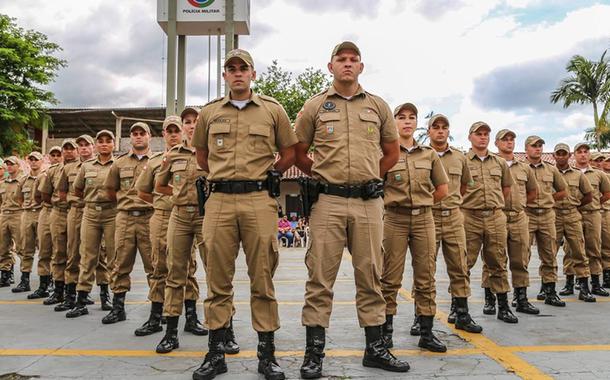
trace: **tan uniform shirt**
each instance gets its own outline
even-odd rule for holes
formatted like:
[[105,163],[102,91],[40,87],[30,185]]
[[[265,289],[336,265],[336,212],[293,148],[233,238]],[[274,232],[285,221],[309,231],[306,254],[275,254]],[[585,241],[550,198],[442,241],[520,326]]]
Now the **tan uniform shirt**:
[[589,181],[585,175],[578,169],[571,166],[563,170],[559,168],[559,170],[568,186],[569,191],[567,196],[563,199],[555,203],[555,208],[560,209],[569,209],[580,206],[581,201],[585,194],[592,192],[593,190]]
[[208,151],[209,181],[223,180],[264,180],[267,176],[267,171],[272,169],[275,161],[274,153],[278,149],[290,147],[298,142],[286,113],[282,106],[273,98],[252,93],[249,103],[241,110],[232,104],[229,95],[206,104],[201,111],[192,141],[194,147]]
[[[41,191],[40,191],[43,181],[47,175],[47,171],[45,170],[38,175],[34,184],[34,188],[35,192],[36,193],[40,194]],[[52,204],[48,203],[49,202],[42,201],[42,206],[44,207],[48,207],[48,208],[52,207]]]
[[85,202],[94,204],[103,203],[110,203],[105,185],[105,181],[111,167],[114,162],[114,158],[110,158],[110,160],[104,163],[99,162],[99,157],[83,162],[74,182],[74,188],[83,192]]
[[557,168],[551,164],[543,161],[538,164],[529,164],[535,176],[538,183],[538,194],[535,200],[527,204],[527,207],[532,208],[550,209],[554,207],[555,202],[552,193],[566,190],[567,185]]
[[74,192],[74,183],[76,179],[78,173],[83,163],[81,160],[78,160],[64,165],[59,182],[58,188],[60,192],[67,192],[67,200],[68,204],[72,207],[76,207],[80,208],[84,207],[85,201],[81,198],[76,196]]
[[471,149],[466,156],[468,165],[472,178],[463,197],[462,209],[488,210],[492,209],[503,208],[505,204],[502,188],[512,186],[514,182],[509,168],[505,160],[489,151],[487,155],[482,161]]
[[527,200],[527,192],[529,192],[537,189],[538,185],[534,175],[528,163],[516,160],[513,160],[509,166],[514,182],[511,187],[511,191],[506,201],[504,208],[505,211],[519,212],[525,209]]
[[180,206],[191,206],[198,205],[198,197],[195,182],[199,176],[205,176],[207,173],[200,168],[197,162],[194,148],[188,148],[183,145],[179,145],[171,149],[167,157],[168,163],[162,167],[160,172],[158,173],[156,181],[163,186],[167,186],[171,180],[173,188],[173,194],[170,201],[175,205]]
[[48,168],[46,176],[44,176],[39,187],[39,191],[43,193],[51,195],[51,202],[54,207],[62,209],[67,209],[68,205],[67,201],[60,200],[59,189],[59,184],[61,177],[63,166],[68,164],[69,162],[63,164],[59,163],[53,165]]
[[[610,210],[610,201],[608,201],[602,204],[602,209],[606,210]],[[607,176],[610,181],[610,173],[606,172],[605,173]]]
[[580,210],[593,211],[601,209],[601,204],[600,199],[603,193],[610,192],[610,181],[605,173],[601,170],[590,167],[588,167],[584,173],[590,183],[593,190],[592,195],[593,199],[592,202],[580,208]]
[[23,200],[22,208],[28,210],[32,210],[39,209],[43,206],[40,203],[36,202],[35,196],[35,192],[37,180],[38,176],[34,176],[30,174],[26,177],[24,177],[20,183],[19,191]]
[[437,186],[449,183],[448,179],[440,159],[434,150],[429,147],[416,144],[409,150],[401,145],[400,150],[400,156],[398,162],[388,171],[384,186],[384,203],[386,207],[409,207],[432,206],[434,203],[433,194]]
[[162,162],[164,157],[162,151],[154,154],[150,157],[146,166],[138,178],[135,185],[135,190],[153,194],[153,207],[158,210],[171,211],[173,206],[169,196],[155,192],[154,189],[155,185],[155,181],[161,169]]
[[126,154],[115,159],[106,178],[105,187],[116,190],[117,206],[117,210],[127,211],[136,210],[143,210],[150,209],[153,207],[138,197],[135,182],[145,167],[152,152],[147,152],[142,158],[138,158],[136,154],[131,150]]
[[379,166],[382,144],[397,140],[398,136],[393,115],[386,102],[382,99],[365,91],[360,87],[355,95],[348,100],[338,94],[334,87],[330,88],[308,100],[297,116],[295,126],[299,142],[314,146],[314,162],[312,168],[313,178],[332,184],[359,184],[375,179],[380,179]]
[[449,180],[448,191],[448,195],[443,199],[435,204],[433,208],[436,209],[452,209],[460,207],[462,203],[461,189],[462,185],[468,185],[472,180],[466,157],[462,152],[452,147],[448,147],[448,149],[443,152],[437,152],[438,157],[439,156]]
[[20,186],[20,181],[23,181],[22,177],[18,177],[14,179],[7,177],[4,182],[0,183],[0,199],[1,203],[0,210],[3,211],[21,211],[21,205],[20,201],[21,197]]

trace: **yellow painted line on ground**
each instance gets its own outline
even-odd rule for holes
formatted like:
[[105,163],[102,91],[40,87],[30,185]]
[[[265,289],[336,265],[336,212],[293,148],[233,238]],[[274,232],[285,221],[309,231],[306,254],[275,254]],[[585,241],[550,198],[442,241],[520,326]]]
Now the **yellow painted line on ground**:
[[543,346],[509,346],[505,347],[505,348],[514,352],[528,353],[539,352],[562,352],[585,351],[610,351],[610,345],[550,345],[546,346],[542,345]]

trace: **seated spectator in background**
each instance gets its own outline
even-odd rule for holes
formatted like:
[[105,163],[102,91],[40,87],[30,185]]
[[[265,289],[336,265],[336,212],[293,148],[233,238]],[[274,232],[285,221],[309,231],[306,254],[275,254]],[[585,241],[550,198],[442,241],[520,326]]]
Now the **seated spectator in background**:
[[298,218],[297,216],[293,214],[291,217],[290,224],[293,231],[295,230],[298,224]]
[[287,240],[287,247],[291,247],[293,242],[294,236],[292,232],[292,228],[289,221],[288,222],[287,216],[284,215],[278,222],[278,240],[281,240],[284,236]]
[[[306,239],[306,232],[305,230],[306,226],[306,222],[304,218],[299,218],[298,222],[297,222],[295,227],[293,227],[293,229],[295,240],[295,247],[298,241],[299,242]],[[305,240],[303,245],[302,243],[302,247],[306,245],[306,241]]]

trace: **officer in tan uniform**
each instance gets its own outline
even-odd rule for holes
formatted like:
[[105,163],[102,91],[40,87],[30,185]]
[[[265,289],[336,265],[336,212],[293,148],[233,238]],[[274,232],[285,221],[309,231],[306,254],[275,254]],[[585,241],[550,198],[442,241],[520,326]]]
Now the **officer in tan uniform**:
[[43,156],[40,152],[32,152],[27,157],[30,170],[29,174],[23,177],[19,186],[20,199],[23,210],[21,220],[21,250],[22,248],[21,271],[22,273],[21,282],[11,291],[15,293],[30,291],[30,275],[33,265],[34,255],[37,247],[37,226],[39,214],[41,207],[40,202],[36,202],[35,197],[34,185],[41,169]]
[[[21,236],[21,218],[22,212],[21,205],[20,182],[22,179],[20,175],[19,159],[13,155],[4,160],[9,176],[0,185],[0,211],[1,215],[0,220],[0,287],[8,287],[10,283],[11,270],[15,260],[11,250],[14,243],[16,247],[16,253],[23,262]],[[27,276],[22,273],[22,282],[26,276],[29,282],[29,272]]]
[[[278,264],[279,254],[276,236],[277,230],[277,201],[269,195],[277,196],[280,174],[294,164],[294,146],[297,141],[286,112],[275,99],[251,92],[250,84],[257,77],[251,55],[244,50],[234,49],[225,56],[223,76],[230,90],[227,95],[207,104],[200,113],[192,143],[196,150],[198,164],[208,175],[211,193],[205,207],[205,221],[203,227],[203,243],[200,247],[206,268],[208,291],[204,304],[206,323],[210,330],[209,351],[202,365],[193,375],[193,379],[209,379],[227,370],[224,358],[223,345],[233,312],[233,277],[240,241],[243,245],[250,280],[252,324],[258,335],[257,355],[259,360],[258,371],[268,379],[284,379],[285,375],[275,359],[274,331],[280,328],[278,309],[272,277]],[[279,159],[275,162],[274,151],[278,151]]]
[[[514,182],[509,196],[504,207],[504,212],[507,218],[507,231],[508,235],[507,248],[514,292],[512,306],[516,307],[516,311],[528,314],[539,314],[539,309],[535,307],[528,301],[527,290],[529,283],[529,274],[528,269],[530,254],[528,219],[524,210],[528,201],[532,201],[537,196],[538,186],[534,174],[527,163],[517,160],[514,155],[516,133],[507,129],[503,129],[496,134],[495,144],[498,149],[498,155],[505,159],[510,169]],[[485,302],[484,311],[487,310],[491,314],[495,314],[495,297],[489,289],[489,272],[484,264],[482,285],[485,289]]]
[[591,293],[596,295],[605,297],[609,296],[608,291],[601,287],[600,276],[603,271],[601,252],[601,236],[602,220],[601,209],[603,204],[610,199],[610,181],[604,172],[589,165],[591,157],[590,148],[587,143],[579,143],[574,147],[575,164],[576,168],[583,172],[589,181],[593,189],[592,194],[593,198],[592,202],[579,208],[583,218],[583,227],[585,239],[585,249],[589,263],[591,278]]
[[492,292],[496,294],[498,303],[497,318],[507,323],[518,323],[517,317],[513,314],[508,305],[507,294],[509,288],[506,265],[507,257],[506,247],[507,243],[507,218],[502,210],[509,196],[514,182],[506,161],[488,150],[491,128],[484,122],[480,121],[474,123],[469,130],[469,140],[471,144],[471,148],[467,155],[469,169],[473,180],[468,185],[463,200],[462,206],[467,246],[467,257],[469,274],[480,253],[489,272],[489,285]]
[[[96,154],[95,158],[83,162],[72,185],[73,195],[84,199],[85,203],[81,225],[80,236],[80,262],[77,289],[77,301],[73,309],[66,313],[66,318],[73,318],[88,314],[87,299],[93,285],[93,281],[102,255],[106,252],[106,266],[109,270],[115,266],[115,228],[116,204],[109,196],[106,190],[105,182],[114,160],[112,155],[114,148],[114,134],[106,129],[96,133],[95,146]],[[110,273],[97,271],[97,284],[108,284],[110,280]],[[104,239],[106,251],[99,249]],[[99,278],[100,274],[105,278]]]
[[[43,179],[47,174],[45,170],[37,177],[34,186],[34,195],[36,202],[41,202],[42,206],[40,211],[37,225],[38,253],[37,272],[40,278],[39,287],[33,292],[26,297],[29,299],[34,299],[45,298],[49,296],[49,292],[53,285],[50,265],[52,257],[52,239],[50,229],[51,220],[50,215],[52,208],[52,204],[43,200],[39,188]],[[52,146],[49,151],[48,157],[50,165],[52,166],[62,161],[61,147],[57,146]]]
[[[356,286],[356,301],[360,326],[365,329],[366,343],[363,365],[398,372],[409,371],[409,364],[395,358],[384,344],[382,326],[385,322],[386,305],[381,288],[380,278],[383,270],[382,235],[383,204],[381,180],[397,162],[400,152],[396,127],[391,110],[383,99],[367,92],[360,86],[358,79],[364,68],[359,48],[353,43],[346,41],[335,46],[327,66],[333,77],[332,86],[307,101],[296,119],[295,127],[298,139],[296,164],[302,171],[320,182],[319,198],[312,207],[310,221],[310,245],[306,257],[309,278],[306,285],[302,322],[306,327],[306,350],[301,372],[301,377],[312,378],[321,376],[325,342],[325,330],[328,326],[332,307],[333,287],[346,243],[352,255]],[[306,155],[312,143],[314,147],[314,161]]]
[[566,274],[566,284],[559,294],[564,295],[574,295],[574,274],[580,286],[579,299],[588,302],[595,302],[595,298],[590,292],[588,284],[588,278],[590,274],[588,260],[586,256],[582,222],[582,217],[577,208],[584,206],[592,201],[592,188],[588,179],[581,171],[569,165],[570,149],[567,144],[560,143],[555,146],[553,155],[558,169],[562,175],[569,189],[567,196],[563,200],[555,202],[557,241],[557,250],[561,241],[564,241],[564,274]]
[[412,136],[417,126],[417,109],[412,103],[404,103],[393,110],[399,136],[400,150],[400,157],[397,163],[387,172],[384,187],[384,198],[385,212],[383,233],[384,262],[381,279],[382,291],[386,304],[386,322],[383,327],[386,346],[392,348],[392,332],[387,326],[393,324],[393,317],[396,313],[398,292],[402,285],[407,248],[411,251],[414,277],[413,286],[417,317],[420,322],[420,339],[418,346],[434,352],[446,352],[447,348],[432,332],[433,320],[436,310],[436,287],[435,282],[436,262],[435,258],[436,240],[432,227],[434,223],[431,206],[445,197],[448,192],[448,179],[439,157],[431,148],[418,144]]
[[[50,215],[51,223],[51,233],[53,245],[52,273],[55,284],[55,289],[53,294],[49,298],[44,301],[45,306],[64,302],[65,278],[65,270],[67,259],[67,216],[69,208],[67,201],[61,199],[58,187],[63,165],[77,160],[77,146],[73,139],[65,139],[62,143],[62,151],[63,163],[53,165],[48,169],[47,174],[42,180],[39,189],[42,194],[43,200],[51,203],[53,207]],[[60,307],[55,307],[56,311],[63,311],[64,309]]]
[[537,249],[540,259],[540,266],[539,270],[542,281],[541,290],[537,297],[540,300],[544,300],[546,304],[561,307],[565,306],[565,302],[561,301],[556,292],[557,272],[557,257],[555,218],[554,206],[556,201],[564,199],[567,195],[567,185],[556,167],[541,160],[544,140],[537,136],[528,136],[525,142],[526,157],[538,183],[538,193],[535,199],[527,202],[526,211],[529,221],[530,245],[536,240]]
[[[441,247],[450,282],[449,290],[452,296],[451,310],[448,319],[448,323],[455,323],[455,328],[474,333],[480,333],[483,329],[475,323],[468,312],[467,298],[471,295],[466,258],[466,241],[462,213],[460,209],[462,202],[462,196],[472,178],[467,163],[466,156],[460,151],[448,145],[450,123],[448,118],[441,114],[435,114],[429,119],[427,132],[431,146],[436,152],[442,163],[449,180],[447,197],[435,203],[432,210],[434,218],[436,241],[436,255]],[[411,333],[418,332],[412,328]]]
[[[602,206],[602,245],[601,249],[603,272],[603,280],[602,287],[610,289],[610,202],[605,202]],[[603,162],[600,164],[602,169],[610,180],[610,155],[606,155]]]
[[192,146],[192,138],[194,134],[196,126],[197,118],[199,114],[200,110],[192,107],[186,107],[181,113],[180,117],[182,122],[182,127],[183,137],[187,146]]

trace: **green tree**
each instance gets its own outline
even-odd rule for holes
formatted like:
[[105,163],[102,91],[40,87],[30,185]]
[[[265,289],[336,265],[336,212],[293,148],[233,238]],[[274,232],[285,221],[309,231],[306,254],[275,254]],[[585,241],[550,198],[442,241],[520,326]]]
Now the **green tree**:
[[[557,103],[563,100],[563,107],[566,108],[573,104],[591,104],[593,108],[594,126],[586,131],[585,138],[594,142],[594,146],[598,149],[606,148],[610,142],[610,130],[608,120],[610,109],[610,69],[608,62],[605,58],[607,52],[606,50],[598,61],[591,61],[579,55],[573,56],[565,68],[572,75],[561,80],[559,87],[552,92],[550,99],[552,103]],[[601,115],[599,111],[601,105]]]
[[44,112],[47,105],[57,103],[53,93],[43,88],[54,80],[58,69],[65,66],[66,62],[53,55],[61,49],[59,45],[48,41],[47,36],[39,32],[31,30],[25,30],[16,25],[16,20],[0,13],[0,155],[7,155],[15,153],[23,155],[29,152],[35,145],[28,138],[26,127],[31,126],[37,128],[41,128],[43,120],[46,116]]
[[253,90],[258,93],[273,97],[280,102],[285,109],[291,121],[294,121],[298,112],[299,112],[306,100],[330,86],[332,82],[329,75],[325,74],[320,70],[315,70],[311,67],[307,68],[304,72],[295,77],[292,72],[286,71],[279,66],[277,60],[274,60],[266,72],[262,74],[254,81]]

